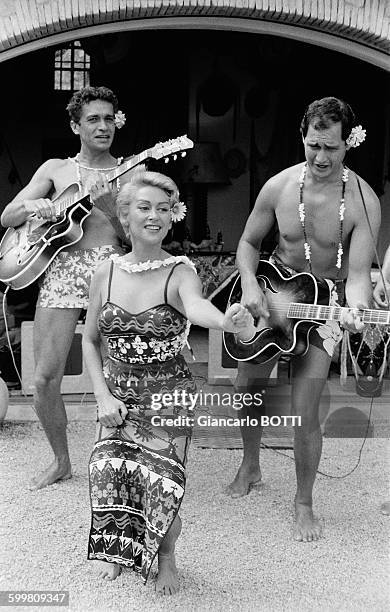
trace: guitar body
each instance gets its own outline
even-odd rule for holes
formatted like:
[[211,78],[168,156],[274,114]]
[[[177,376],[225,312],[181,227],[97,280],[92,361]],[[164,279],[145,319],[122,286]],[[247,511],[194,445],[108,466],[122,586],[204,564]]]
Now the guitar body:
[[[260,260],[256,274],[257,280],[266,297],[270,315],[268,319],[260,319],[257,324],[258,332],[252,340],[244,342],[238,340],[234,333],[223,332],[223,340],[226,351],[234,359],[238,361],[249,361],[260,364],[266,363],[281,353],[288,354],[304,354],[308,348],[310,330],[321,323],[312,319],[300,320],[288,318],[287,314],[290,303],[324,305],[329,305],[331,296],[330,287],[326,281],[318,279],[312,274],[304,272],[296,274],[290,277],[286,277],[270,262]],[[229,299],[229,304],[240,302],[242,295],[240,277],[238,277],[232,289]]]
[[[50,222],[34,217],[17,228],[8,228],[0,244],[0,280],[9,285],[14,289],[22,289],[34,282],[47,268],[59,252],[65,248],[78,242],[83,236],[83,223],[86,217],[91,214],[92,206],[87,196],[67,209],[56,222]],[[78,193],[78,184],[73,184],[69,186],[54,199],[53,203],[59,204]]]

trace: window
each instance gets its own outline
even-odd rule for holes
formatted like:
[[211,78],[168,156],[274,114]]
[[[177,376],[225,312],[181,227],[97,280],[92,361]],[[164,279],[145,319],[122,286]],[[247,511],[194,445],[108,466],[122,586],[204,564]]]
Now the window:
[[75,41],[65,47],[55,51],[54,74],[54,86],[55,90],[66,90],[75,91],[89,84],[90,56],[82,49],[80,41]]

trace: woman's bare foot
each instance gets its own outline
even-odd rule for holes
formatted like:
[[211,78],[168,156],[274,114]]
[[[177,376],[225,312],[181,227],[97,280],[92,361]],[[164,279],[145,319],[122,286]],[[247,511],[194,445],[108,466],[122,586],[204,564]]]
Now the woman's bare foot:
[[239,498],[248,494],[252,489],[256,489],[262,485],[262,477],[260,468],[252,469],[246,469],[241,466],[237,473],[235,478],[232,483],[225,488],[225,493],[233,499]]
[[175,557],[174,553],[164,554],[160,552],[158,554],[158,574],[155,589],[158,594],[163,595],[172,595],[177,592],[179,587],[177,570],[175,562]]
[[120,574],[122,570],[121,566],[115,563],[110,563],[103,561],[97,561],[98,567],[98,577],[104,580],[111,581],[115,580]]
[[295,502],[295,519],[296,523],[294,529],[294,536],[295,540],[305,542],[317,541],[321,537],[322,529],[318,520],[314,518],[312,507],[309,505]]
[[71,465],[68,459],[63,462],[61,462],[54,458],[54,460],[47,469],[42,472],[32,479],[28,487],[30,491],[38,490],[55,483],[61,480],[66,480],[71,478]]

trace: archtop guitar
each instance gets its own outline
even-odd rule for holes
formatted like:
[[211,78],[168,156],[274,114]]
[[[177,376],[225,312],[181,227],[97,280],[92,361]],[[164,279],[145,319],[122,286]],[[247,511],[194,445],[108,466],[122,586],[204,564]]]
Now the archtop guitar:
[[[60,251],[78,242],[83,236],[83,224],[85,220],[91,213],[93,206],[86,190],[80,190],[79,185],[75,183],[70,185],[55,197],[52,202],[55,206],[57,219],[53,222],[38,218],[34,215],[30,215],[29,219],[18,227],[8,228],[0,243],[0,280],[16,290],[25,288],[40,277]],[[193,148],[194,142],[184,135],[179,137],[156,145],[130,158],[108,174],[107,179],[109,184],[126,172],[150,158],[157,159],[166,158],[167,162],[172,154],[175,160],[177,153]]]
[[[340,321],[342,314],[347,308],[331,304],[331,285],[325,280],[316,278],[312,273],[303,272],[286,278],[271,262],[260,260],[256,274],[259,285],[266,297],[270,318],[259,318],[256,326],[257,330],[255,336],[247,341],[240,341],[235,333],[223,332],[223,343],[228,354],[237,361],[250,361],[261,364],[266,363],[280,354],[303,354],[308,350],[310,330],[328,321]],[[379,325],[390,325],[390,311],[364,309],[360,311],[363,323]],[[237,277],[230,294],[228,305],[241,301],[242,293],[240,277]]]

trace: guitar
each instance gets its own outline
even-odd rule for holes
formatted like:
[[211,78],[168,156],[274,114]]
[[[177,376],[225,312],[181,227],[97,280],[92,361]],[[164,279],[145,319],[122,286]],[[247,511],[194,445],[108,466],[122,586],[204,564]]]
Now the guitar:
[[[260,260],[256,274],[257,280],[266,297],[270,315],[268,319],[260,318],[256,325],[257,331],[254,337],[247,341],[240,341],[235,333],[223,332],[223,342],[228,355],[238,361],[250,361],[261,364],[266,363],[281,353],[298,355],[303,354],[308,350],[310,330],[322,324],[321,321],[339,321],[343,312],[349,308],[331,305],[331,288],[326,280],[318,279],[310,273],[302,272],[286,278],[271,262]],[[368,310],[361,310],[362,321],[367,324],[390,325],[390,311]],[[229,297],[228,306],[241,300],[242,294],[239,276],[233,286]]]
[[[51,222],[31,215],[29,219],[19,226],[14,228],[8,228],[0,243],[0,280],[16,290],[25,288],[41,276],[59,252],[65,248],[78,242],[83,236],[83,224],[85,220],[91,213],[93,206],[89,199],[89,195],[87,190],[80,189],[78,184],[74,183],[65,188],[52,202],[56,209],[57,221]],[[109,184],[123,174],[149,158],[159,159],[165,158],[166,163],[171,155],[176,159],[177,153],[193,148],[194,144],[186,135],[162,143],[158,143],[152,148],[132,157],[106,175]]]

